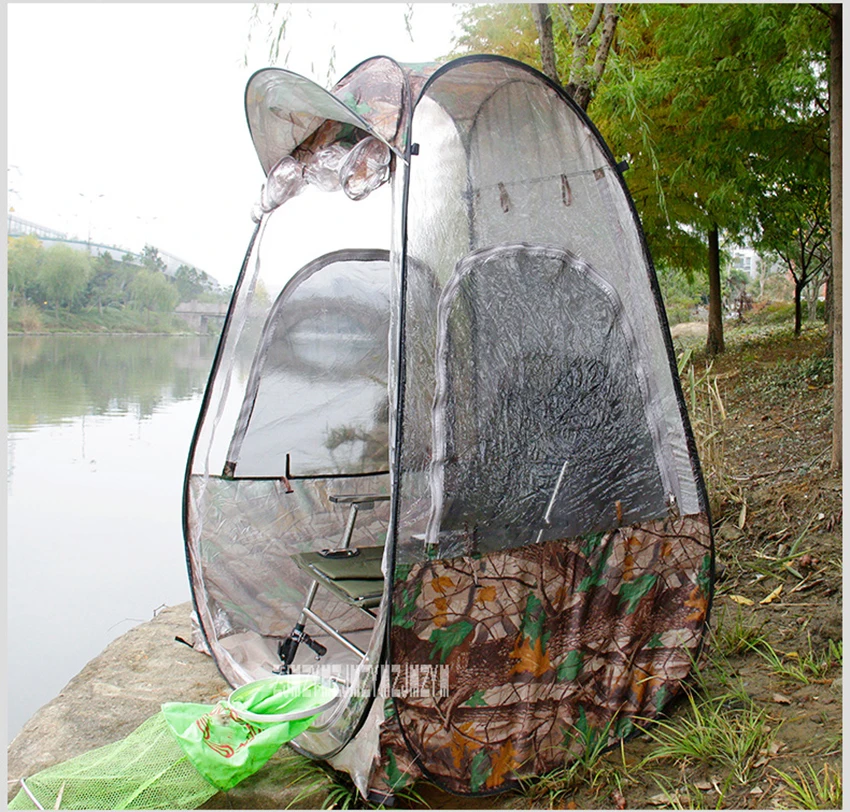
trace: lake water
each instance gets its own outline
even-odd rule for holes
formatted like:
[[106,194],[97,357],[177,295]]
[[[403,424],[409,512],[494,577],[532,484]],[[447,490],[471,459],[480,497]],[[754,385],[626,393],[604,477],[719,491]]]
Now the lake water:
[[7,486],[8,668],[8,741],[16,735],[24,723],[113,639],[153,616],[159,607],[189,600],[190,595],[183,548],[181,506],[183,477],[190,442],[217,340],[205,337],[44,336],[8,338],[8,475]]

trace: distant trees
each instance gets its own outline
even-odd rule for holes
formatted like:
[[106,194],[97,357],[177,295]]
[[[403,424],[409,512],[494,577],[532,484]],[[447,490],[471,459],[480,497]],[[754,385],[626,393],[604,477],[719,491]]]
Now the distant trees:
[[37,276],[43,254],[41,243],[37,238],[31,235],[27,235],[16,239],[9,239],[7,257],[7,280],[9,299],[11,305],[25,302],[35,294]]
[[173,277],[173,281],[179,291],[180,301],[189,301],[202,299],[217,287],[215,281],[205,272],[184,264],[179,266]]
[[150,245],[145,245],[139,258],[143,266],[154,271],[164,272],[166,269],[166,264],[159,255],[158,249]]
[[60,307],[71,310],[81,305],[89,281],[93,274],[89,256],[68,246],[59,244],[46,250],[36,276],[37,285],[45,297],[45,305],[52,305],[57,312]]
[[175,308],[179,299],[179,294],[176,286],[161,273],[144,268],[135,274],[130,284],[131,303],[136,308],[147,311],[168,312]]
[[30,302],[39,306],[71,309],[79,306],[83,303],[88,284],[94,274],[88,255],[61,244],[45,249],[37,238],[31,235],[9,239],[7,256],[8,266],[7,282],[10,305],[24,304]]
[[794,280],[795,334],[800,335],[802,326],[802,293],[808,287],[819,287],[829,273],[831,264],[829,206],[829,182],[822,177],[808,181],[798,174],[784,179],[773,188],[766,189],[764,195],[755,201],[757,224],[754,243],[758,249],[775,253]]
[[7,251],[8,268],[7,281],[9,307],[27,305],[73,312],[95,309],[101,314],[105,308],[120,309],[129,308],[151,312],[172,312],[179,301],[189,301],[200,298],[219,300],[226,295],[209,274],[183,264],[172,278],[164,273],[166,266],[156,247],[146,246],[140,256],[127,253],[119,261],[106,251],[96,257],[62,244],[45,247],[33,234],[9,239]]

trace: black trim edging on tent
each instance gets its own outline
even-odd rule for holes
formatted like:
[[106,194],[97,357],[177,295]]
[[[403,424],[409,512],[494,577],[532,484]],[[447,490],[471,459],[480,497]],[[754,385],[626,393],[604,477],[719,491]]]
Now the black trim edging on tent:
[[186,559],[193,607],[204,640],[219,671],[228,682],[216,658],[204,625],[196,597],[195,582],[195,574],[189,549],[190,530],[188,517],[192,469],[202,426],[205,420],[212,394],[213,384],[219,369],[224,349],[231,327],[234,313],[254,247],[262,224],[262,220],[256,224],[251,237],[236,281],[212,363],[210,372],[189,449],[184,478],[182,513],[182,523],[184,538],[184,552]]

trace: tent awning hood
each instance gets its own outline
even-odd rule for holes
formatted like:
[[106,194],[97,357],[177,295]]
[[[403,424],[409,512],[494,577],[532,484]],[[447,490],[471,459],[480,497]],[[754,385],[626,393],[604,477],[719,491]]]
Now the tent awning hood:
[[375,138],[403,158],[406,124],[412,108],[411,100],[438,65],[402,65],[387,57],[378,56],[366,60],[347,74],[329,91],[310,80],[284,69],[268,68],[256,72],[248,82],[245,98],[246,115],[252,139],[265,175],[282,159],[290,156],[305,164],[319,151],[341,143],[350,146],[366,134]]

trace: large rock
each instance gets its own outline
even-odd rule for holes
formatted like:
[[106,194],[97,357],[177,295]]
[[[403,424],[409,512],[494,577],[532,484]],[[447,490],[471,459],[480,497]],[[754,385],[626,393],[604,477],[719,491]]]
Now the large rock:
[[[210,658],[175,640],[176,635],[190,640],[191,604],[186,603],[162,610],[154,619],[136,627],[114,641],[69,682],[57,697],[37,711],[8,747],[8,799],[12,798],[20,788],[19,779],[98,747],[123,739],[144,721],[158,712],[162,703],[172,701],[213,704],[231,692]],[[294,803],[295,808],[317,808],[331,786],[331,782],[319,768],[284,747],[262,770],[227,793],[218,793],[205,806],[209,808],[283,809]]]

